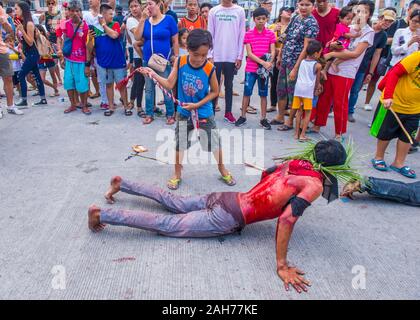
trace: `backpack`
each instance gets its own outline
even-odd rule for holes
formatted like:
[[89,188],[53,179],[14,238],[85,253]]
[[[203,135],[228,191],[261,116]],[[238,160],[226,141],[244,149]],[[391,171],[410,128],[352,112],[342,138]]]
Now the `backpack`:
[[41,57],[45,57],[50,56],[50,50],[49,41],[47,40],[45,36],[40,33],[38,33],[37,40],[36,38],[35,44],[39,53],[39,54]]

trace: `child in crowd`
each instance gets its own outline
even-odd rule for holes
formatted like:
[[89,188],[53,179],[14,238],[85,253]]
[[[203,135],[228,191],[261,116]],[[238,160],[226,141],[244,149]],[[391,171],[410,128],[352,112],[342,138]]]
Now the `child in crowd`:
[[[54,94],[51,94],[50,97],[55,97],[60,95],[58,89],[58,80],[56,74],[55,68],[57,67],[52,55],[54,51],[50,42],[48,39],[47,33],[42,25],[36,25],[37,31],[37,38],[39,39],[43,36],[42,41],[48,46],[49,50],[49,55],[41,56],[39,61],[38,66],[42,80],[46,86],[48,86],[54,90]],[[49,71],[53,82],[52,83],[46,79],[47,70]]]
[[258,72],[259,65],[266,70],[265,74],[272,70],[275,56],[275,48],[276,38],[273,32],[265,27],[268,20],[269,14],[265,8],[259,7],[253,13],[253,18],[256,25],[254,29],[248,31],[245,35],[244,42],[247,53],[247,59],[245,71],[245,75],[244,94],[242,104],[242,113],[234,125],[240,127],[246,123],[246,114],[254,88],[255,82],[258,82],[258,92],[261,102],[261,117],[260,124],[265,130],[270,130],[271,126],[266,118],[268,87],[268,82],[269,76],[264,76],[264,72]]
[[185,55],[188,55],[187,43],[187,39],[188,35],[189,34],[188,29],[184,28],[179,30],[179,47],[180,45],[179,51],[179,55],[181,56]]
[[320,78],[322,67],[318,60],[322,53],[322,43],[316,40],[311,40],[306,49],[306,53],[307,57],[300,64],[296,83],[292,105],[292,109],[298,110],[296,116],[296,131],[294,137],[300,141],[307,141],[306,132],[310,119],[314,96],[317,96],[321,93]]
[[[332,51],[341,51],[346,49],[349,47],[351,40],[357,38],[361,36],[360,27],[356,23],[351,29],[349,24],[351,24],[355,15],[351,6],[346,6],[341,9],[339,16],[339,22],[336,27],[332,40],[327,43],[325,48],[323,52],[325,54]],[[336,59],[327,62],[325,69],[325,74],[329,67],[331,66],[334,71],[337,72],[339,71],[338,65],[344,60]]]
[[[176,83],[178,96],[183,105],[177,107],[177,124],[175,132],[176,144],[175,173],[173,177],[168,181],[168,188],[174,190],[178,189],[181,181],[181,175],[184,150],[187,150],[191,145],[191,136],[195,126],[199,123],[199,133],[201,148],[206,151],[212,152],[217,162],[222,181],[231,187],[237,183],[233,177],[224,167],[220,139],[217,129],[212,106],[212,101],[218,94],[218,85],[215,68],[207,59],[208,52],[212,47],[212,39],[211,35],[208,31],[201,29],[195,29],[189,33],[187,41],[188,55],[181,56],[176,61],[168,79],[158,76],[155,71],[149,68],[142,68],[142,73],[157,80],[160,84],[169,90],[173,89]],[[193,112],[198,117],[197,122],[193,120]]]
[[15,38],[13,34],[8,34],[5,39],[5,42],[9,49],[8,52],[9,56],[17,56],[17,59],[11,59],[12,61],[14,75],[13,76],[13,82],[14,88],[15,86],[18,91],[20,96],[21,96],[21,92],[18,75],[22,67],[22,60],[24,56],[22,51],[17,44],[15,47]]

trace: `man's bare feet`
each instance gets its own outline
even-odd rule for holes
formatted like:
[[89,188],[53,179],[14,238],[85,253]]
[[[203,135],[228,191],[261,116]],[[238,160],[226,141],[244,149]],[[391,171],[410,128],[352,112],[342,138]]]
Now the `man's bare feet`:
[[122,179],[118,176],[114,176],[111,180],[110,186],[108,190],[105,194],[104,196],[107,201],[108,204],[114,204],[115,202],[113,195],[120,191],[120,187]]
[[100,223],[100,208],[95,205],[91,205],[89,208],[88,213],[88,226],[90,230],[94,232],[98,232],[102,231],[105,227],[106,225]]

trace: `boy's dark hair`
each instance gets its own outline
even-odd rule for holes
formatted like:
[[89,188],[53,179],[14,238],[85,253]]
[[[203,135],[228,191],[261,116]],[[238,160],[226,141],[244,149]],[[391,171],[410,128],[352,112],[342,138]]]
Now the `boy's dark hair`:
[[311,56],[318,52],[320,52],[322,49],[323,48],[322,43],[316,40],[310,40],[306,49],[306,54],[309,56]]
[[210,50],[211,49],[213,48],[213,44],[212,37],[209,31],[201,29],[193,29],[189,34],[187,40],[187,48],[192,51],[195,51],[199,49],[199,47],[204,46],[208,46]]
[[[313,4],[315,4],[315,0],[307,0],[309,1]],[[299,3],[304,0],[298,0],[297,3]]]
[[209,9],[209,10],[213,8],[213,7],[210,3],[204,2],[206,3],[202,3],[200,6],[200,10],[205,7],[208,7]]
[[9,14],[13,12],[13,8],[9,7],[7,7],[6,10],[6,14]]
[[265,16],[267,17],[269,16],[269,12],[264,8],[260,7],[258,8],[253,11],[253,15],[252,15],[254,19],[261,16]]
[[349,13],[353,13],[353,8],[349,6],[347,6],[343,7],[340,11],[339,16],[340,19],[344,19]]
[[415,4],[419,6],[420,6],[420,0],[412,0],[409,4],[408,8],[411,9]]
[[420,9],[417,9],[413,11],[410,16],[410,20],[411,20],[417,16],[420,16]]
[[359,2],[359,0],[350,0],[352,1],[348,2],[347,6],[351,7],[356,6]]
[[101,4],[100,8],[100,12],[102,13],[108,10],[113,10],[113,9],[109,4],[105,3],[103,4]]

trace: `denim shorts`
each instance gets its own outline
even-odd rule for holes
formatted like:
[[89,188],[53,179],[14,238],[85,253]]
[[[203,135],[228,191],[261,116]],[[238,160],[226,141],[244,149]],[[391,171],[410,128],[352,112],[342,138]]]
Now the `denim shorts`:
[[246,72],[245,74],[244,95],[248,97],[252,96],[253,90],[255,84],[258,80],[258,95],[261,97],[267,97],[268,95],[268,79],[263,79],[258,76],[257,73],[251,72]]
[[97,72],[100,84],[101,83],[110,84],[117,83],[124,79],[127,75],[127,71],[126,68],[114,69],[107,69],[102,67],[97,64]]
[[52,68],[54,68],[56,65],[54,61],[55,60],[52,60],[48,61],[38,64],[38,67],[41,72],[42,69],[42,71]]

